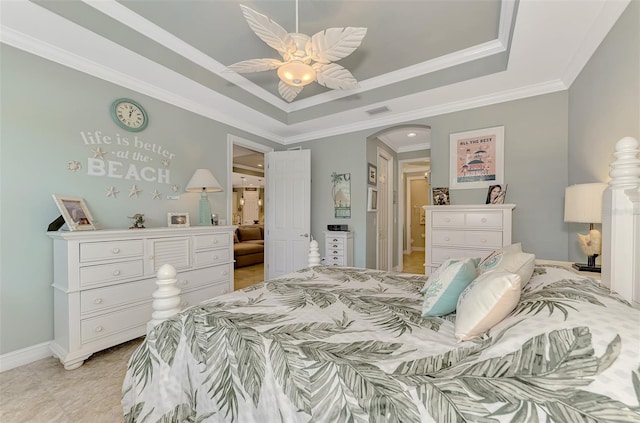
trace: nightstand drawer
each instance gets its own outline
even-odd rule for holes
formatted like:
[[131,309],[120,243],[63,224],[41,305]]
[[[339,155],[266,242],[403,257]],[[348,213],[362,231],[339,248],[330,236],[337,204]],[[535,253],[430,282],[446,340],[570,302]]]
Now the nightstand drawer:
[[195,236],[194,246],[195,250],[198,250],[211,248],[222,247],[230,245],[230,235],[225,233],[226,234],[221,234],[201,235]]
[[473,227],[483,227],[502,228],[502,212],[471,212],[466,214],[466,226]]
[[128,241],[118,241],[94,243],[80,243],[80,262],[86,262],[90,261],[114,259],[142,256],[144,249],[144,244],[142,240],[132,240]]
[[329,265],[345,265],[345,257],[343,256],[327,256],[325,259],[326,264]]
[[194,253],[195,261],[195,265],[200,266],[221,263],[231,260],[230,251],[229,247],[224,249],[214,250],[201,251]]
[[344,245],[344,239],[334,237],[330,237],[326,239],[326,245],[328,246],[332,246],[332,248],[340,247]]
[[144,272],[144,265],[142,260],[129,261],[106,264],[102,265],[88,266],[80,268],[80,286],[85,287],[95,285],[105,285],[119,280],[143,276]]
[[83,291],[80,295],[81,313],[85,314],[115,307],[121,306],[125,304],[148,300],[152,299],[152,293],[156,290],[157,286],[153,278],[134,282],[115,285],[107,287],[87,290]]

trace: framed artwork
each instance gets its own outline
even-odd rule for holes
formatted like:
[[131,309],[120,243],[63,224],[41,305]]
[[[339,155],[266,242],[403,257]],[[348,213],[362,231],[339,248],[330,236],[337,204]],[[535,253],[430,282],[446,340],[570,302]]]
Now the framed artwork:
[[189,214],[187,213],[173,213],[169,212],[168,215],[168,227],[189,227],[190,223]]
[[374,164],[368,163],[368,184],[371,185],[377,185],[377,168]]
[[503,185],[504,171],[504,126],[495,127],[450,134],[450,189],[464,189],[487,188],[492,185]]
[[377,189],[372,187],[368,187],[367,209],[367,211],[372,212],[377,212],[378,210],[378,204],[377,200],[378,195],[378,191]]
[[434,205],[449,205],[450,203],[449,188],[445,187],[439,187],[437,188],[432,188],[432,192],[433,202]]
[[340,174],[333,172],[331,175],[333,187],[332,188],[332,197],[334,209],[334,218],[351,218],[350,195],[350,173]]
[[504,184],[505,185],[491,185],[488,190],[487,194],[486,203],[484,204],[504,204],[505,199],[508,185]]
[[70,231],[90,230],[94,230],[95,228],[91,214],[83,199],[84,198],[63,196],[54,194],[53,197],[62,215],[62,216]]

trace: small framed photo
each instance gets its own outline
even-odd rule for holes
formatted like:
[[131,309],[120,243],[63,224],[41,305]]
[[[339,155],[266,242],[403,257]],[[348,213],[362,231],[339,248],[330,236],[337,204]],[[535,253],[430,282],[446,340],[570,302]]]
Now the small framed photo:
[[374,164],[368,163],[368,184],[371,185],[377,185],[377,168]]
[[377,212],[378,208],[377,198],[378,194],[378,190],[377,189],[372,187],[368,187],[368,196],[367,207],[367,211],[372,212]]
[[505,185],[491,185],[488,190],[487,194],[486,203],[484,204],[504,204],[505,199],[508,185],[504,184]]
[[171,211],[168,215],[168,227],[190,227],[189,213],[171,213]]
[[53,197],[62,215],[62,216],[70,231],[90,230],[94,230],[95,228],[91,214],[83,199],[79,197],[72,197],[57,195],[54,194]]
[[440,187],[436,188],[432,188],[433,202],[434,205],[450,205],[449,187]]

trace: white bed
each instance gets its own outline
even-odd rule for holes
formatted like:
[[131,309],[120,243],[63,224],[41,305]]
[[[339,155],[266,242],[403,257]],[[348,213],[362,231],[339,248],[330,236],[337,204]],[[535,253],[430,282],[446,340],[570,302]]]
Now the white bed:
[[[352,268],[317,266],[317,254],[311,251],[312,267],[217,298],[176,314],[175,272],[169,266],[160,271],[158,291],[154,295],[154,319],[146,340],[133,354],[123,386],[122,403],[126,421],[276,422],[430,422],[477,421],[482,422],[581,421],[640,422],[640,309],[629,304],[639,300],[640,163],[637,140],[626,138],[618,142],[611,174],[613,178],[604,200],[602,283],[555,265],[537,265],[521,276],[524,265],[513,273],[497,268],[478,275],[457,298],[457,313],[425,316],[425,298],[439,280],[422,276]],[[489,304],[472,302],[477,292],[484,301],[486,280],[499,280],[506,289]],[[486,317],[497,311],[506,299],[513,302],[505,317],[489,323]],[[475,328],[488,326],[471,334],[463,327],[473,314]]]

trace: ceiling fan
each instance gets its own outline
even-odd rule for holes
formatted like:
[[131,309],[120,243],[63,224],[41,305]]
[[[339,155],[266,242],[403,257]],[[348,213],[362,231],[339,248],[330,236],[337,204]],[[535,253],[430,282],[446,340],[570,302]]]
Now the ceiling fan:
[[315,81],[329,89],[352,89],[358,86],[357,81],[347,69],[333,62],[346,57],[359,47],[368,29],[358,27],[330,28],[319,32],[310,37],[305,34],[298,33],[298,1],[296,0],[296,33],[289,33],[278,24],[265,15],[259,13],[244,5],[240,5],[244,16],[250,27],[262,41],[274,49],[282,56],[283,61],[269,58],[244,60],[231,65],[228,68],[239,73],[251,73],[276,69],[280,79],[278,90],[283,99],[292,102],[305,86]]

